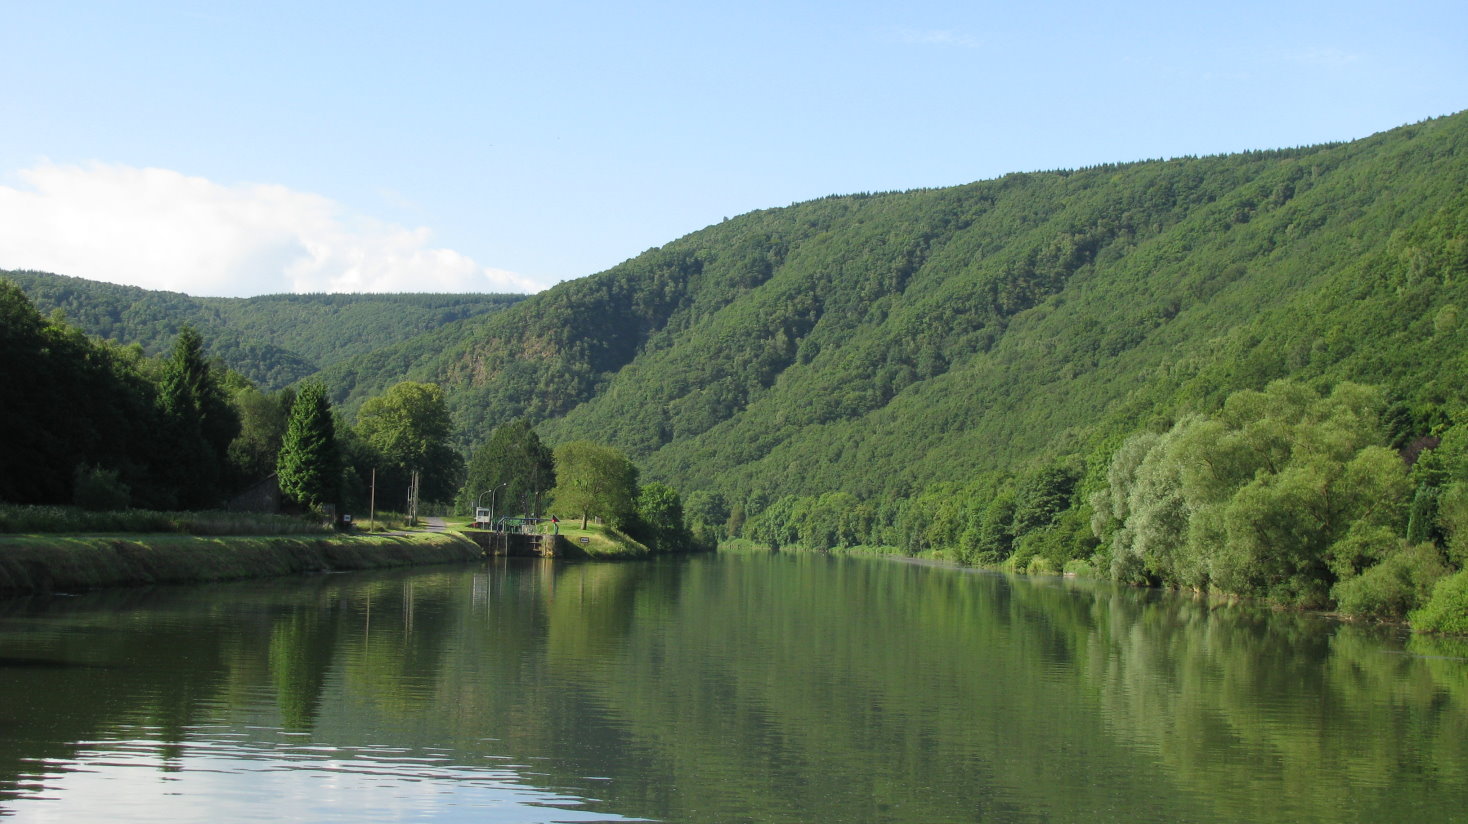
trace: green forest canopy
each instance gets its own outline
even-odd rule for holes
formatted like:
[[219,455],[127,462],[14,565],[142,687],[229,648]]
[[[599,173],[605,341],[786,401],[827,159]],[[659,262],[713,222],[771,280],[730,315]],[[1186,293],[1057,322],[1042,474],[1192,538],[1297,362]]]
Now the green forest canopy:
[[[348,414],[404,379],[442,386],[461,454],[506,422],[527,417],[549,445],[589,439],[625,450],[646,477],[698,496],[694,512],[728,514],[708,532],[815,546],[868,543],[992,562],[1064,564],[1113,558],[1115,530],[1093,529],[1091,498],[1104,488],[1118,449],[1142,432],[1163,436],[1192,415],[1213,420],[1239,392],[1265,392],[1276,381],[1326,399],[1346,382],[1362,385],[1379,399],[1353,438],[1404,455],[1403,470],[1429,444],[1450,443],[1463,409],[1468,333],[1459,316],[1468,302],[1468,115],[1458,113],[1343,144],[1014,175],[951,188],[830,198],[742,215],[647,252],[605,272],[566,283],[493,312],[455,320],[320,365],[318,375]],[[1415,511],[1416,537],[1449,547],[1455,470],[1429,478],[1413,468],[1403,509],[1380,526],[1405,541]],[[1310,602],[1342,581],[1333,570],[1312,584]],[[1448,571],[1462,564],[1439,549]]]

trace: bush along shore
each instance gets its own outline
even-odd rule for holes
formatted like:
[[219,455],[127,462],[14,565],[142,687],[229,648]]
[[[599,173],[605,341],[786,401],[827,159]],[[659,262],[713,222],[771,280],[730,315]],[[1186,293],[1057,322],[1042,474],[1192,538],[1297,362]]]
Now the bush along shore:
[[170,534],[112,535],[0,534],[0,594],[11,595],[54,592],[72,592],[105,587],[208,582],[320,572],[368,569],[395,566],[469,562],[482,557],[477,546],[457,533],[437,532],[388,535],[207,536]]

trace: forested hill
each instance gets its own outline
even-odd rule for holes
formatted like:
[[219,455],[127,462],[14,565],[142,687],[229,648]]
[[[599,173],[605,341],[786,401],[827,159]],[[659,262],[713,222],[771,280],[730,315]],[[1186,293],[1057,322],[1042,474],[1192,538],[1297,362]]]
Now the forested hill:
[[477,323],[467,337],[438,349],[379,353],[324,370],[339,399],[355,403],[405,376],[446,384],[465,446],[480,440],[498,423],[528,413],[551,441],[587,437],[625,447],[651,476],[688,490],[715,490],[755,511],[779,496],[846,491],[865,501],[915,494],[937,483],[964,481],[984,472],[1021,473],[1036,462],[1077,455],[1096,471],[1123,436],[1139,428],[1160,426],[1189,410],[1214,410],[1229,392],[1286,376],[1324,385],[1348,378],[1387,387],[1423,420],[1462,399],[1468,331],[1455,318],[1467,303],[1468,117],[1459,113],[1345,144],[1014,175],[947,189],[830,198],[744,215],[656,248],[603,273],[560,285]]
[[[196,299],[27,273],[8,273],[43,311],[59,306],[83,329],[156,348],[184,322],[194,325],[228,364],[270,387],[309,373],[320,377],[349,420],[364,403],[406,391],[433,398],[443,386],[460,450],[486,442],[495,428],[526,416],[551,445],[588,440],[624,449],[671,513],[681,490],[689,535],[704,545],[726,538],[817,549],[867,544],[1031,571],[1098,571],[1120,581],[1163,584],[1411,621],[1421,628],[1468,633],[1468,233],[1468,112],[1342,144],[1024,174],[944,189],[836,197],[743,215],[534,296],[279,296],[238,301]],[[29,330],[17,367],[44,359],[46,342],[90,352],[63,327],[47,327],[11,288],[8,306]],[[96,359],[123,365],[117,397],[140,399],[141,373],[114,352]],[[133,472],[159,496],[186,496],[195,485]],[[193,351],[181,335],[171,374],[187,374]],[[277,453],[246,445],[259,475]],[[244,392],[235,401],[268,412],[272,398]]]
[[1397,401],[1399,427],[1425,434],[1448,420],[1468,385],[1468,329],[1457,318],[1468,297],[1468,115],[1458,113],[1344,144],[1013,175],[951,188],[830,198],[746,214],[652,249],[611,269],[524,299],[502,296],[275,296],[245,300],[199,299],[28,273],[9,273],[44,312],[58,306],[86,330],[159,349],[181,322],[191,322],[229,363],[269,387],[317,370],[347,412],[405,378],[445,385],[462,449],[481,443],[495,426],[525,414],[551,443],[586,438],[622,447],[654,478],[689,492],[710,491],[751,517],[782,497],[843,493],[874,506],[923,495],[943,484],[1012,483],[1056,463],[1078,464],[1094,487],[1120,441],[1140,429],[1160,430],[1188,412],[1214,412],[1231,392],[1288,377],[1323,390],[1345,379],[1384,387]]
[[167,352],[183,324],[191,325],[202,334],[209,352],[265,389],[280,388],[347,357],[397,344],[505,308],[525,298],[521,295],[359,294],[286,294],[244,298],[203,298],[31,271],[0,271],[0,277],[16,282],[43,314],[60,309],[69,321],[91,334],[129,344],[138,342],[150,356]]

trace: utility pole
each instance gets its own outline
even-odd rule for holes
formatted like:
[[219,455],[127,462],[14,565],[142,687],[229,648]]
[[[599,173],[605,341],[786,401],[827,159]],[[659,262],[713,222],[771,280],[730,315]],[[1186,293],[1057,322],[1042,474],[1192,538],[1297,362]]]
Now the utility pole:
[[375,531],[375,466],[371,471],[370,499],[369,508],[369,531]]
[[407,492],[407,515],[408,527],[416,526],[416,489],[417,475],[416,471],[410,472],[409,484]]

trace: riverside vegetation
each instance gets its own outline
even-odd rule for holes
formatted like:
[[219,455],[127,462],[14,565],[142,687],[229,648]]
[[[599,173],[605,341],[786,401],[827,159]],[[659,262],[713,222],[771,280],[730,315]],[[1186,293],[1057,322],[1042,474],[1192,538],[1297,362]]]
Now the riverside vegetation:
[[313,372],[345,418],[406,380],[439,388],[454,454],[469,454],[499,427],[523,419],[550,445],[592,440],[617,448],[648,478],[680,491],[685,523],[695,543],[733,539],[817,549],[873,545],[1026,571],[1071,571],[1398,620],[1429,630],[1468,632],[1467,539],[1468,327],[1468,115],[1457,113],[1342,144],[1022,174],[945,189],[835,197],[742,215],[646,252],[602,273],[334,361]]
[[[503,490],[502,511],[540,512],[540,496],[548,494],[586,519],[593,515],[615,531],[596,534],[588,553],[612,556],[690,548],[678,494],[662,484],[638,485],[638,470],[619,450],[599,444],[569,442],[551,454],[524,420],[501,426],[488,445],[536,460],[506,461],[504,454],[483,450],[466,478],[463,459],[450,447],[451,424],[440,386],[403,380],[360,406],[354,426],[339,418],[319,380],[265,393],[218,359],[207,359],[205,339],[188,324],[182,327],[167,358],[149,358],[137,344],[126,346],[87,336],[58,313],[45,319],[16,284],[0,281],[0,353],[12,379],[0,417],[7,431],[29,434],[0,455],[0,533],[156,533],[148,542],[173,547],[157,533],[251,536],[324,532],[320,515],[338,508],[367,510],[369,484],[382,483],[384,505],[398,498],[388,491],[410,487],[409,503],[471,498],[471,491]],[[286,505],[306,518],[210,512],[244,489],[271,474]],[[60,539],[6,539],[6,565],[20,571],[55,564]],[[83,586],[126,578],[117,574],[63,575],[54,568],[42,576],[48,585],[69,581]],[[17,573],[0,580],[0,589],[23,588],[36,576]],[[182,573],[147,569],[136,580],[177,580]],[[341,539],[337,550],[377,546],[383,542]],[[233,554],[248,550],[251,541],[234,541]],[[101,551],[118,542],[82,543]],[[317,560],[287,563],[314,569]]]

